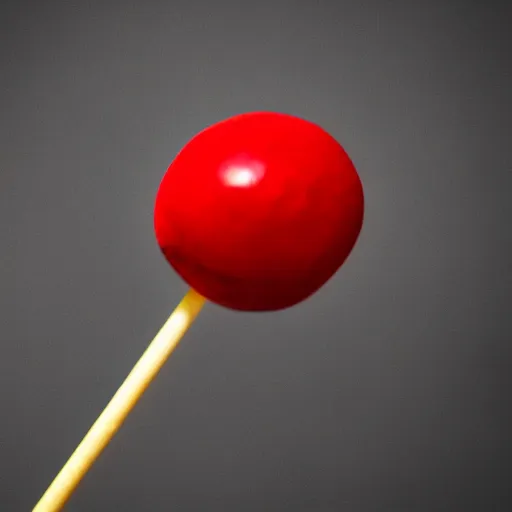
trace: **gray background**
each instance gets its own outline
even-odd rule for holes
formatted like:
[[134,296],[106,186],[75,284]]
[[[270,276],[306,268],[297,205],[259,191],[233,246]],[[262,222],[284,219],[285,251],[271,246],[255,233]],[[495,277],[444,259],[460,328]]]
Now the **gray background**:
[[209,304],[125,425],[71,499],[67,511],[133,511],[506,511],[512,508],[511,418],[509,393],[511,381],[511,127],[510,10],[505,2],[308,1],[176,2],[14,2],[1,8],[0,224],[0,512],[30,510],[187,289],[159,254],[152,228],[153,203],[160,179],[178,150],[202,127],[239,112],[264,109],[286,111],[319,123],[340,140],[356,164],[365,186],[367,205],[364,232],[346,265],[317,295],[293,309],[275,314],[238,314]]

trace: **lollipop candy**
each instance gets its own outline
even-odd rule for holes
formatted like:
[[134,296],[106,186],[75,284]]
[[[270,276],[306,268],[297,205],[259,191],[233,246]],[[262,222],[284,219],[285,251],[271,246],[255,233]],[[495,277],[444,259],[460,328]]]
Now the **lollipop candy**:
[[352,162],[338,142],[316,124],[290,115],[266,112],[257,112],[235,116],[207,128],[194,137],[175,158],[162,180],[156,198],[154,222],[157,241],[166,259],[191,289],[149,346],[126,380],[33,510],[37,512],[56,512],[62,508],[77,485],[118,429],[197,315],[206,300],[239,311],[274,311],[290,307],[313,295],[337,272],[355,245],[363,223],[364,203],[362,185]]
[[362,187],[354,166],[341,146],[324,130],[312,123],[289,115],[270,113],[250,113],[231,118],[202,131],[187,144],[168,169],[158,192],[155,211],[155,225],[158,242],[168,261],[189,285],[209,300],[233,309],[252,311],[278,310],[298,303],[319,289],[338,269],[349,254],[357,239],[363,220],[363,196]]

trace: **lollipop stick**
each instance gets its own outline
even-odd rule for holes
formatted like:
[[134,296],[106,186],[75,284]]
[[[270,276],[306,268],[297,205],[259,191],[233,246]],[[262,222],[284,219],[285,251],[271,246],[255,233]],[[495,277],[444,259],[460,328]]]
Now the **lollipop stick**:
[[84,476],[121,426],[128,415],[177,345],[200,311],[206,300],[194,291],[190,290],[168,319],[102,413],[96,421],[33,510],[33,512],[55,512],[60,511]]

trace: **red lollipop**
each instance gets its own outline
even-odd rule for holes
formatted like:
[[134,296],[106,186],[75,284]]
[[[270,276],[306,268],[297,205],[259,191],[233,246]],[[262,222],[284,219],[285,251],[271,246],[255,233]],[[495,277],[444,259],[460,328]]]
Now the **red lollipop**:
[[314,123],[286,114],[258,112],[235,116],[203,130],[186,145],[171,164],[160,185],[155,206],[155,231],[160,248],[168,261],[180,276],[197,292],[211,301],[234,310],[257,311],[278,310],[292,306],[312,295],[339,269],[353,248],[362,227],[364,208],[363,188],[355,168],[345,151],[333,137]]
[[199,313],[206,299],[235,310],[266,311],[287,308],[305,299],[319,289],[341,266],[354,246],[362,227],[364,204],[362,186],[354,167],[344,150],[329,134],[313,123],[288,115],[272,113],[251,113],[234,117],[207,128],[189,142],[168,169],[158,192],[155,209],[155,228],[158,242],[166,258],[191,288],[152,341],[124,382],[34,508],[32,512],[59,512],[83,477],[115,434]]

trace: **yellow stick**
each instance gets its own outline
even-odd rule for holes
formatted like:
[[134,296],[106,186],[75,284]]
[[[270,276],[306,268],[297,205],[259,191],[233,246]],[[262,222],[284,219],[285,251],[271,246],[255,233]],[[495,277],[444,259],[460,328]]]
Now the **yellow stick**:
[[33,512],[56,512],[60,511],[84,476],[121,426],[128,415],[170,355],[197,316],[206,300],[194,291],[190,290],[168,319],[102,413],[96,421],[33,510]]

